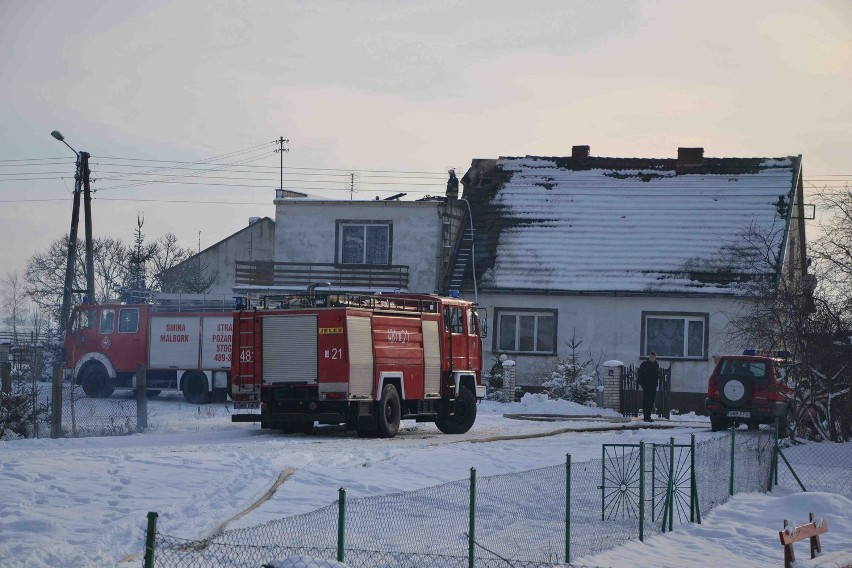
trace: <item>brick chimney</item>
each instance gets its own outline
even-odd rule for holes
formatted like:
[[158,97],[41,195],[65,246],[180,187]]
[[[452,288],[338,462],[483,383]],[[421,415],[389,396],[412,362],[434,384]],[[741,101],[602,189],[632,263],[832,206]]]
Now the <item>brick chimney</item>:
[[576,145],[572,147],[572,158],[577,159],[585,159],[589,158],[590,154],[590,145]]
[[703,158],[704,148],[700,147],[691,148],[679,147],[678,149],[677,166],[677,173],[686,173],[699,170],[703,164],[704,156]]

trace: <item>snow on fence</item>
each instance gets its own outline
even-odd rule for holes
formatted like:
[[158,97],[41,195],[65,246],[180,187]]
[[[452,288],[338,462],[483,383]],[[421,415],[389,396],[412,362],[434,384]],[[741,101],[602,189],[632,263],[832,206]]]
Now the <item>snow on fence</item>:
[[739,492],[769,491],[774,475],[775,440],[770,430],[732,432],[698,444],[652,444],[611,444],[603,446],[601,459],[572,464],[569,454],[565,463],[517,473],[477,478],[473,468],[469,479],[404,493],[347,500],[343,489],[336,503],[310,513],[281,519],[248,528],[225,531],[209,539],[190,541],[171,536],[167,518],[159,529],[149,526],[145,567],[254,567],[295,555],[335,559],[351,567],[488,567],[545,568],[576,562],[632,540],[649,538],[683,523],[700,522],[701,516]]

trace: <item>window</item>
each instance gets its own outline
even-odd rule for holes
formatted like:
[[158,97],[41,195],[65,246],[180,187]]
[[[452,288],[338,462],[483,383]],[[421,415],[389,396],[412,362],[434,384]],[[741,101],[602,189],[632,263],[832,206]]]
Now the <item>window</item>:
[[643,326],[642,330],[643,344],[642,354],[646,355],[653,351],[657,353],[658,357],[676,359],[699,359],[706,360],[707,342],[707,330],[709,318],[709,314],[703,313],[680,313],[642,312]]
[[444,316],[445,328],[452,333],[460,334],[464,332],[463,327],[463,308],[456,306],[445,306],[444,311]]
[[114,330],[114,325],[115,313],[114,309],[105,309],[101,311],[100,327],[99,330],[101,334],[111,334]]
[[474,311],[472,308],[468,308],[467,313],[467,333],[470,335],[475,335],[475,325],[474,321],[475,317]]
[[387,265],[391,263],[392,225],[390,221],[337,221],[337,243],[336,258],[338,263],[343,264]]
[[73,331],[80,331],[86,329],[93,329],[95,326],[95,316],[94,309],[85,309],[83,310],[79,310],[72,320],[73,322]]
[[120,310],[119,333],[134,333],[138,331],[139,311],[137,308],[126,308]]
[[556,310],[501,309],[495,308],[495,317],[497,329],[494,341],[494,351],[501,353],[513,353],[554,355],[556,351]]

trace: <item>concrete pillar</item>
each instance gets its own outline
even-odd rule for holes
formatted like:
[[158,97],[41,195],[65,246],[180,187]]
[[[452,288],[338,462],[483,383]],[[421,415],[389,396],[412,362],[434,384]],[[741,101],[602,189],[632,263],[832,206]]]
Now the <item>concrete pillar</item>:
[[508,402],[514,402],[515,398],[516,376],[516,365],[514,361],[510,360],[502,360],[503,374],[503,387],[504,399]]
[[620,412],[621,406],[621,402],[620,398],[621,392],[621,380],[624,373],[624,366],[622,362],[613,360],[614,361],[608,361],[603,364],[604,372],[604,387],[603,406]]

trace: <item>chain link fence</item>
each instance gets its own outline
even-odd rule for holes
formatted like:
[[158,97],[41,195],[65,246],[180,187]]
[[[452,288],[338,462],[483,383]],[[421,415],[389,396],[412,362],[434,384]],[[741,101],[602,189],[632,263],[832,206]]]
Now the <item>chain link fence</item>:
[[225,531],[205,540],[186,540],[170,535],[167,523],[162,534],[149,524],[146,566],[191,568],[198,567],[256,567],[296,555],[338,560],[353,568],[465,567],[538,568],[562,566],[569,560],[583,560],[637,538],[643,540],[684,523],[700,522],[700,517],[738,492],[768,491],[772,479],[775,441],[770,431],[733,431],[698,444],[652,444],[604,444],[601,459],[572,464],[569,454],[565,463],[517,473],[477,478],[473,468],[469,479],[405,493],[347,500],[342,488],[336,503],[304,515],[290,517],[247,528]]
[[63,376],[63,369],[55,364],[60,360],[59,351],[46,340],[37,338],[27,341],[19,340],[9,348],[7,343],[0,357],[7,357],[9,361],[0,361],[0,376],[2,380],[0,391],[0,440],[21,438],[106,436],[133,434],[147,428],[147,393],[143,392],[140,398],[133,389],[118,389],[110,397],[90,397],[81,387]]
[[840,493],[852,498],[852,443],[818,442],[801,442],[794,440],[784,440],[779,448],[778,485],[794,491],[820,491]]

